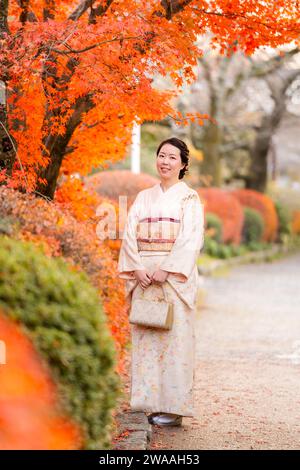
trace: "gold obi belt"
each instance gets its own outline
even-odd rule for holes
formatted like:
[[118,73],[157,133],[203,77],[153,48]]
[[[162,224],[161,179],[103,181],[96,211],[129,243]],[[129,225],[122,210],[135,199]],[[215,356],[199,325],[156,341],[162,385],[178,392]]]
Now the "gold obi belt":
[[173,245],[178,235],[180,227],[180,220],[178,219],[167,217],[148,217],[139,221],[137,225],[137,241],[138,251],[171,251]]

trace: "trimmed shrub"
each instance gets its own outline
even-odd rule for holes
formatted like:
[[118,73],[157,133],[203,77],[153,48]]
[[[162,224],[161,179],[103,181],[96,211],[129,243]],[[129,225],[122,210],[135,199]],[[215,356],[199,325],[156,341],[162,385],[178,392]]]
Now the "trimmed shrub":
[[52,201],[47,201],[32,194],[23,194],[16,190],[5,187],[0,187],[0,220],[5,219],[5,227],[11,231],[13,237],[21,240],[30,241],[43,248],[45,254],[50,257],[63,257],[65,261],[75,269],[84,271],[89,277],[90,281],[97,290],[102,301],[104,310],[107,316],[107,322],[115,340],[118,353],[118,370],[121,374],[127,368],[126,361],[126,347],[128,343],[130,331],[128,319],[128,306],[125,300],[124,280],[117,278],[117,263],[114,259],[108,247],[98,239],[94,226],[89,220],[81,223],[74,218],[71,214]]
[[291,234],[291,218],[290,211],[279,201],[275,201],[274,205],[277,213],[279,223],[278,230],[278,240],[280,241],[282,240],[282,236]]
[[21,242],[0,236],[0,306],[10,318],[21,323],[26,333],[49,366],[54,382],[57,384],[61,406],[81,427],[85,438],[84,449],[110,449],[112,412],[121,393],[120,377],[115,373],[116,359],[116,352],[113,340],[106,325],[106,320],[96,289],[89,283],[87,275],[82,272],[73,272],[61,258],[52,259],[44,255],[41,249],[28,242]]
[[128,197],[128,206],[129,208],[139,191],[153,186],[159,182],[159,179],[144,173],[135,174],[128,170],[113,170],[111,171],[103,171],[85,178],[84,182],[87,188],[96,192],[100,195],[118,202],[120,194]]
[[219,188],[212,187],[210,188],[198,188],[197,191],[201,200],[204,202],[206,212],[214,213],[216,215],[222,220],[222,242],[227,243],[240,244],[243,221],[243,210],[241,204],[231,194],[224,190]]
[[279,201],[275,201],[274,203],[277,214],[278,220],[278,234],[281,235],[290,235],[291,233],[291,215],[289,209],[285,206]]
[[249,241],[248,247],[250,251],[260,251],[266,249],[268,247],[268,243],[264,242],[255,241],[251,241],[250,243]]
[[218,257],[222,259],[226,259],[232,257],[231,250],[230,246],[226,245],[220,245],[218,251]]
[[222,222],[220,218],[215,214],[207,212],[206,213],[205,215],[206,219],[206,225],[207,231],[206,229],[207,235],[208,235],[214,240],[220,244],[223,238],[222,233]]
[[275,241],[277,237],[278,223],[278,218],[274,204],[271,198],[267,195],[254,190],[246,189],[236,189],[229,192],[243,205],[257,210],[262,216],[264,220],[264,226],[263,241],[271,242]]
[[244,207],[244,222],[242,232],[242,237],[243,243],[248,244],[251,242],[258,242],[262,240],[264,229],[264,221],[260,213],[254,209],[248,207]]
[[300,211],[295,211],[293,212],[291,228],[292,229],[292,233],[297,235],[300,234]]
[[245,254],[249,251],[245,245],[221,244],[213,239],[207,234],[205,237],[205,247],[204,251],[206,254],[215,258],[221,258],[221,259],[238,256]]
[[209,235],[205,234],[204,239],[204,249],[203,251],[207,254],[211,256],[216,257],[218,256],[218,242],[211,238]]
[[245,252],[243,248],[245,247],[241,245],[228,245],[231,251],[231,256],[240,256],[244,254]]

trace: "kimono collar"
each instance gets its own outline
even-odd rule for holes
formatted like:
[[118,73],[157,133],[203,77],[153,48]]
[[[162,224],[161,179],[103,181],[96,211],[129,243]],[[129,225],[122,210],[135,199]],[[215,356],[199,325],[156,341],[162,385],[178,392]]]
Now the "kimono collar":
[[179,189],[178,186],[186,186],[186,183],[184,181],[180,181],[174,184],[164,191],[160,183],[157,184],[158,188],[160,191],[160,193],[164,195],[164,194],[169,193],[176,188],[177,189]]

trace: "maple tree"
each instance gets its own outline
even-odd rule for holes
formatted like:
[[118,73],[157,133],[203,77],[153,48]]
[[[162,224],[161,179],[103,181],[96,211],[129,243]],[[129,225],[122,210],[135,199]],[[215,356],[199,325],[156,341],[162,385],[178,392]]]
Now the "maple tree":
[[[299,45],[300,18],[298,2],[294,0],[257,0],[216,1],[192,0],[131,0],[0,0],[0,78],[7,100],[0,105],[0,176],[6,184],[53,198],[60,174],[69,175],[75,172],[87,174],[94,168],[122,159],[130,141],[133,121],[160,120],[169,115],[184,123],[184,117],[173,109],[171,99],[178,93],[183,82],[191,83],[195,78],[193,68],[202,52],[196,41],[198,35],[210,30],[213,34],[211,47],[221,46],[221,53],[226,53],[229,45],[231,52],[237,46],[247,54],[251,54],[261,45],[274,47],[292,41]],[[178,89],[158,90],[151,85],[154,74],[169,75]],[[187,118],[198,120],[200,125],[207,116],[198,113]]]

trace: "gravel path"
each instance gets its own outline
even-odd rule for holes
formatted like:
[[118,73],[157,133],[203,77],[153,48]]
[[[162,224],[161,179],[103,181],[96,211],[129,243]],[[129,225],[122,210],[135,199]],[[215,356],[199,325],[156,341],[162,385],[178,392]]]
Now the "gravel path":
[[153,427],[152,449],[300,449],[300,252],[273,262],[238,266],[219,277],[207,277],[203,279],[204,300],[198,311],[197,334],[197,368],[195,390],[195,396],[197,415],[193,418],[184,417],[182,427]]

